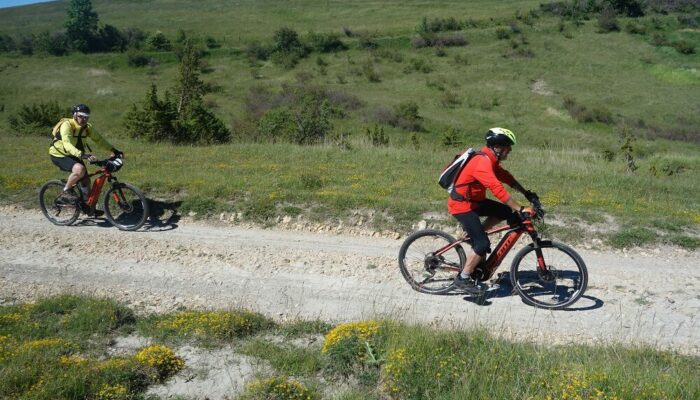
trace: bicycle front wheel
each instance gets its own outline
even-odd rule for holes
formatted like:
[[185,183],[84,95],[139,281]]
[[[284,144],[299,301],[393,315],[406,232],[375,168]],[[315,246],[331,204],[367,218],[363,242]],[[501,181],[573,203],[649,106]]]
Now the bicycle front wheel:
[[[75,222],[79,216],[80,210],[77,201],[73,203],[68,203],[61,201],[61,196],[66,183],[59,180],[53,180],[44,184],[39,191],[39,202],[42,212],[47,219],[54,224],[62,226],[69,225]],[[78,194],[73,186],[68,192],[77,198]]]
[[531,243],[516,254],[512,263],[510,274],[511,283],[526,304],[545,309],[563,309],[575,303],[585,292],[587,286],[588,276],[587,269],[583,260],[573,249],[561,243],[550,241],[542,241],[540,245],[541,254],[547,269],[543,271],[539,268],[537,251]]
[[450,234],[437,230],[428,229],[415,232],[406,239],[400,248],[399,257],[399,266],[403,276],[413,289],[420,292],[432,294],[440,294],[448,292],[452,289],[454,278],[461,270],[466,260],[466,256],[462,247],[458,245],[439,255],[434,254],[439,250],[456,241]]
[[136,230],[143,226],[149,215],[149,210],[147,201],[145,197],[137,187],[127,183],[115,183],[105,194],[103,203],[104,205],[105,217],[115,226],[121,230],[131,231]]

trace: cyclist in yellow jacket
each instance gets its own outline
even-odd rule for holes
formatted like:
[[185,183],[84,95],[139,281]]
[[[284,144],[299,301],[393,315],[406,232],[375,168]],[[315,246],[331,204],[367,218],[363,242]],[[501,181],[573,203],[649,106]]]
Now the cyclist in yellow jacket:
[[91,183],[83,160],[95,161],[98,159],[92,155],[90,147],[84,140],[88,138],[99,147],[112,152],[112,157],[124,155],[96,132],[89,122],[90,110],[86,104],[78,104],[72,108],[72,118],[63,118],[53,128],[53,142],[49,149],[49,154],[52,161],[59,169],[70,173],[67,180],[61,199],[67,203],[73,203],[77,200],[75,196],[69,192],[70,188],[80,181],[80,189],[86,197],[89,192]]

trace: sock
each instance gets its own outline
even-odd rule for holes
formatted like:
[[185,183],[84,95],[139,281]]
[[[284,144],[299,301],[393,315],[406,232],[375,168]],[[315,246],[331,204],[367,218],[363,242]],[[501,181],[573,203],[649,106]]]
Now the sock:
[[466,279],[470,277],[468,273],[467,275],[463,270],[460,274],[461,278]]
[[68,192],[70,189],[70,187],[67,183],[64,187],[63,191],[66,192]]

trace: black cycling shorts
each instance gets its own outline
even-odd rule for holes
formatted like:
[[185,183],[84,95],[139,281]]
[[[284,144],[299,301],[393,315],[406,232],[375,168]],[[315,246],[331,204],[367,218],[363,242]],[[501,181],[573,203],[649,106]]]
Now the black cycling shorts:
[[486,234],[479,217],[490,216],[496,217],[502,220],[508,220],[510,224],[519,222],[517,214],[512,211],[511,208],[504,204],[490,199],[479,202],[479,206],[470,212],[453,215],[460,223],[464,231],[469,235],[474,252],[482,257],[491,251],[489,238]]
[[77,163],[84,165],[83,161],[76,157],[71,156],[61,157],[56,157],[52,155],[50,157],[53,163],[59,168],[64,171],[68,172],[72,172],[73,166]]

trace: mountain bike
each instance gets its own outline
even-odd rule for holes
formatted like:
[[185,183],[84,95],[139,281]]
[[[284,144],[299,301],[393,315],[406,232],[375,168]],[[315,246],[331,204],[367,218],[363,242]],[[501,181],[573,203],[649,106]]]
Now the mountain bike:
[[123,164],[122,159],[112,158],[104,160],[100,160],[90,163],[102,167],[88,176],[92,177],[97,176],[86,199],[81,190],[74,186],[69,191],[77,200],[70,202],[64,201],[63,190],[66,184],[66,180],[52,180],[45,183],[39,190],[39,199],[40,207],[45,217],[54,224],[64,226],[73,224],[78,218],[81,211],[89,215],[94,211],[105,183],[109,182],[110,186],[102,200],[104,215],[109,222],[121,230],[130,231],[136,230],[143,226],[149,215],[149,209],[147,199],[138,188],[131,184],[118,181],[114,173],[118,171]]
[[[496,226],[485,233],[490,236],[501,232],[505,233],[489,257],[478,266],[472,274],[472,278],[478,281],[485,282],[491,278],[506,256],[523,234],[529,235],[532,241],[515,255],[511,265],[509,276],[512,286],[526,304],[545,309],[563,309],[575,303],[584,293],[587,287],[588,275],[586,266],[580,255],[569,246],[555,241],[541,239],[534,224],[535,221],[543,221],[544,212],[539,201],[535,200],[532,208],[526,209],[526,215],[518,224]],[[466,255],[462,243],[470,244],[469,237],[465,234],[457,239],[441,230],[426,229],[412,233],[403,243],[399,252],[399,266],[402,274],[414,290],[430,294],[444,294],[454,290],[454,278],[462,269],[466,261]]]

